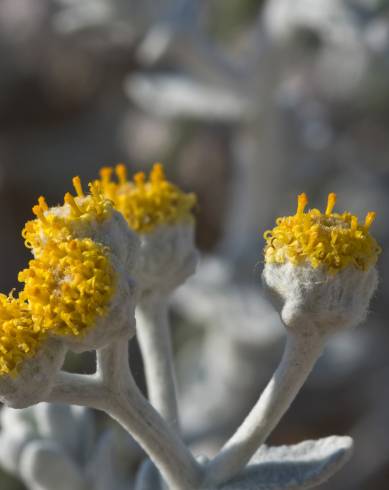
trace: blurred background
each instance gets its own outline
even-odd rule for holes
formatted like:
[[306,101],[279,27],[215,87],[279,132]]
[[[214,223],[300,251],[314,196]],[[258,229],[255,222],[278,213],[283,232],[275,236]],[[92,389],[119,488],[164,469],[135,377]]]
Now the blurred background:
[[[273,444],[288,444],[332,434],[351,434],[357,443],[353,460],[322,489],[387,490],[389,478],[389,332],[387,327],[389,283],[387,276],[389,231],[385,214],[389,207],[389,0],[158,0],[0,0],[0,146],[1,292],[17,286],[17,273],[30,259],[19,234],[39,195],[44,194],[51,205],[60,203],[75,174],[86,182],[98,176],[99,167],[125,161],[131,171],[148,170],[155,161],[162,161],[171,180],[199,195],[197,239],[203,257],[197,275],[176,294],[172,307],[183,422],[187,437],[195,451],[212,454],[233,430],[256,399],[277,364],[284,340],[279,320],[260,289],[262,233],[273,224],[274,218],[294,211],[296,194],[306,191],[312,207],[324,207],[328,191],[337,192],[339,210],[347,209],[363,218],[370,209],[378,212],[373,232],[384,250],[379,260],[380,286],[365,325],[334,340],[269,442]],[[0,475],[0,488],[8,490],[25,488],[6,473]],[[88,358],[70,361],[70,366],[91,369],[94,361]],[[141,362],[134,346],[134,370],[142,384]]]

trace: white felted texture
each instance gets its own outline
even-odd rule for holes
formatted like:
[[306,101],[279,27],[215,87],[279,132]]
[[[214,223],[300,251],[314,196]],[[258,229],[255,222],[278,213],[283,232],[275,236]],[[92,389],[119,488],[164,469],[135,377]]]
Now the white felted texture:
[[239,475],[235,477],[228,482],[216,488],[222,490],[301,490],[315,487],[327,480],[341,468],[352,456],[353,442],[350,437],[331,436],[323,439],[307,441],[291,446],[270,447],[262,446],[253,457],[248,467]]
[[140,250],[138,259],[135,270],[135,278],[141,290],[146,292],[150,290],[154,291],[168,292],[173,290],[184,282],[188,277],[194,273],[198,259],[198,253],[195,247],[194,240],[194,227],[193,223],[184,223],[175,225],[162,225],[158,227],[152,232],[139,235],[140,239]]
[[[139,240],[137,236],[129,227],[122,214],[115,210],[112,210],[111,215],[102,221],[94,220],[81,221],[77,220],[72,221],[72,231],[75,238],[89,238],[110,248],[111,251],[118,259],[128,271],[132,271],[136,259],[139,246]],[[69,205],[65,203],[64,205],[50,208],[45,214],[53,214],[65,218],[71,214],[71,209]],[[47,241],[47,237],[41,236],[43,244]],[[75,198],[78,203],[80,198]]]
[[159,413],[169,424],[173,429],[179,431],[179,418],[177,405],[176,384],[171,336],[168,314],[168,305],[166,296],[160,296],[158,293],[154,295],[150,294],[143,296],[143,300],[137,309],[136,313],[137,319],[137,337],[143,360],[147,387],[148,399],[153,406]]
[[55,440],[74,460],[78,460],[80,449],[80,441],[83,428],[76,421],[73,412],[74,406],[42,402],[34,406],[35,423],[40,436],[44,438]]
[[[316,487],[330,478],[348,462],[352,454],[353,448],[353,440],[347,436],[332,436],[321,439],[304,441],[298,444],[289,446],[269,447],[264,445],[257,451],[244,471],[227,482],[216,486],[201,486],[201,490],[304,490]],[[159,479],[158,473],[150,460],[146,460],[142,465],[137,476],[135,490],[159,490],[163,488]]]
[[3,431],[0,435],[0,463],[2,468],[13,475],[18,476],[19,462],[24,448],[27,443],[34,438],[34,436],[31,429],[17,427],[12,431]]
[[[91,410],[79,406],[47,403],[40,403],[34,406],[19,410],[4,407],[0,414],[1,418],[0,447],[0,462],[1,466],[26,482],[30,490],[44,489],[51,490],[61,488],[75,489],[79,483],[84,482],[85,488],[96,490],[104,489],[123,490],[128,487],[129,477],[125,486],[116,485],[123,472],[116,472],[117,468],[112,440],[108,447],[106,443],[108,438],[103,435],[96,446],[96,441],[93,414]],[[53,464],[54,468],[44,469],[45,462]],[[61,477],[63,481],[58,485],[56,479]],[[57,470],[66,474],[56,474]],[[70,472],[69,479],[67,475],[68,468]]]
[[94,416],[93,412],[88,408],[75,405],[70,405],[70,409],[75,438],[77,439],[76,447],[76,451],[73,456],[79,463],[82,466],[86,465],[90,458],[90,454],[93,452],[96,439],[96,432]]
[[[84,403],[105,411],[129,432],[150,457],[165,479],[170,485],[172,490],[197,490],[201,477],[201,469],[181,439],[174,433],[145,399],[139,390],[133,379],[128,363],[128,347],[126,343],[118,341],[104,349],[97,351],[97,370],[98,378],[103,385],[100,389],[93,390],[94,383],[90,378],[84,379],[84,384],[92,384],[89,391],[91,396],[85,398]],[[63,400],[73,398],[71,382],[65,391],[58,387],[57,396]],[[74,388],[78,391],[78,383],[74,383]],[[104,396],[100,395],[104,388]]]
[[30,407],[20,410],[15,410],[6,406],[0,412],[1,423],[0,442],[0,463],[2,468],[17,476],[19,465],[20,457],[24,447],[29,441],[38,436],[33,417],[34,407]]
[[325,344],[326,336],[317,334],[314,329],[311,333],[308,329],[301,332],[288,331],[286,344],[283,355],[278,367],[254,406],[241,424],[230,438],[216,457],[210,461],[207,470],[207,482],[215,486],[229,480],[244,469],[260,446],[265,442],[290,406],[309,375]]
[[20,463],[20,474],[30,490],[86,490],[89,488],[80,471],[75,462],[72,461],[58,444],[54,441],[41,439],[28,443],[23,452]]
[[112,446],[113,433],[110,431],[106,431],[100,439],[94,452],[93,456],[88,462],[86,470],[87,480],[91,488],[95,490],[105,490],[109,488],[115,489],[118,485],[118,480],[115,475]]
[[295,266],[290,263],[283,264],[266,264],[263,273],[264,284],[271,293],[272,297],[284,323],[290,329],[311,328],[315,327],[319,333],[326,333],[356,325],[364,320],[368,310],[368,305],[377,285],[377,270],[373,267],[366,271],[362,271],[350,266],[335,274],[330,274],[321,268],[313,269],[309,264]]
[[134,285],[123,266],[113,255],[110,260],[115,272],[116,279],[115,290],[107,308],[106,314],[96,318],[95,323],[88,328],[86,333],[77,336],[75,335],[58,336],[67,346],[71,350],[77,353],[102,348],[118,338],[128,339],[135,334],[135,290]]
[[135,265],[138,256],[139,244],[139,238],[129,227],[122,214],[114,210],[112,213],[111,217],[98,224],[92,232],[91,238],[95,241],[107,246],[111,249],[112,253],[117,257],[127,271],[131,273]]
[[15,408],[24,408],[39,402],[49,394],[54,383],[55,376],[62,366],[65,356],[66,350],[64,344],[58,340],[54,339],[47,339],[42,345],[35,357],[27,359],[23,363],[18,374],[14,377],[7,375],[0,376],[0,401],[9,406]]

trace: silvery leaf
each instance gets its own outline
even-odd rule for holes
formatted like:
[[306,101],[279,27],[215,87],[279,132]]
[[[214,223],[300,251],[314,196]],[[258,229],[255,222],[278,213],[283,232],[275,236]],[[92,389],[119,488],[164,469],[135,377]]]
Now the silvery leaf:
[[115,445],[114,434],[112,430],[107,430],[100,438],[94,454],[86,469],[87,477],[91,485],[94,490],[118,489],[121,485],[119,480],[120,476],[115,471],[114,451]]
[[312,441],[305,441],[299,444],[291,446],[270,447],[262,446],[253,457],[249,465],[240,475],[235,477],[228,482],[217,487],[220,490],[262,490],[307,489],[315,487],[328,479],[342,467],[350,459],[352,452],[353,442],[350,437],[331,436],[326,438]]
[[70,408],[74,426],[77,431],[78,437],[78,443],[75,456],[77,461],[79,461],[83,467],[89,459],[95,446],[96,438],[95,421],[93,412],[91,409],[84,407],[75,405],[71,405]]
[[2,431],[8,431],[12,432],[14,427],[22,427],[29,428],[33,432],[37,433],[36,423],[34,413],[34,406],[29,407],[21,409],[15,409],[4,405],[0,413],[0,420]]
[[17,475],[18,473],[19,463],[22,452],[27,443],[35,437],[29,428],[25,426],[19,426],[15,425],[12,430],[8,430],[0,432],[0,463],[3,468],[12,474]]
[[158,472],[153,463],[147,458],[142,464],[138,472],[135,484],[134,490],[162,490],[161,480]]
[[125,82],[125,90],[128,97],[137,105],[146,111],[161,117],[173,118],[190,117],[195,119],[228,120],[239,120],[246,117],[250,109],[249,99],[244,96],[220,87],[214,88],[183,75],[152,75],[144,73],[139,73],[128,76]]
[[18,410],[8,407],[3,407],[0,416],[1,423],[0,444],[0,463],[2,467],[12,473],[17,475],[20,457],[25,445],[30,441],[38,436],[35,420],[33,414],[33,407]]
[[39,432],[42,437],[56,441],[61,446],[62,446],[69,455],[74,456],[78,445],[79,433],[78,428],[74,422],[71,410],[69,405],[55,404],[43,402],[35,405],[35,416]]
[[30,490],[70,490],[86,490],[87,486],[77,466],[67,455],[54,441],[42,440],[37,440],[29,443],[25,448],[22,454],[20,464],[20,475]]

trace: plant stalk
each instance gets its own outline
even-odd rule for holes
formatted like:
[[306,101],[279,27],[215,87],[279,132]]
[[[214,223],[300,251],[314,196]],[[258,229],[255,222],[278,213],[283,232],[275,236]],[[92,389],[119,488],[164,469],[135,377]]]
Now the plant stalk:
[[179,418],[177,405],[176,386],[176,382],[173,358],[171,335],[168,314],[168,301],[166,296],[155,294],[146,297],[141,303],[137,311],[137,336],[142,354],[148,391],[148,395],[149,401],[170,426],[174,430],[179,434]]
[[237,430],[224,446],[219,453],[209,464],[206,469],[206,483],[215,484],[227,481],[238,473],[243,470],[260,445],[262,445],[276,426],[289,407],[306,380],[323,349],[325,342],[325,336],[311,336],[307,337],[294,333],[288,333],[286,344],[282,358],[278,367],[256,404]]

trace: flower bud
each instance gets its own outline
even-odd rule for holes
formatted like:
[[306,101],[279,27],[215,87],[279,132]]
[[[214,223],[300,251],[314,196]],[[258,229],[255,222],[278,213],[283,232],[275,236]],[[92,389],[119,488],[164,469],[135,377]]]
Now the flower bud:
[[125,217],[129,225],[138,235],[140,239],[140,249],[135,271],[135,277],[141,291],[157,290],[161,292],[169,292],[181,284],[194,272],[197,262],[198,254],[194,244],[194,221],[192,210],[196,202],[195,194],[186,194],[166,179],[163,169],[162,164],[155,164],[147,181],[144,172],[136,174],[133,182],[128,182],[124,165],[117,165],[116,170],[118,178],[118,183],[111,180],[112,169],[106,168],[101,169],[101,179],[100,184],[105,196],[112,200],[115,206]]
[[160,226],[150,233],[140,235],[140,245],[139,258],[135,268],[134,274],[142,292],[150,291],[169,292],[175,289],[183,283],[190,276],[194,273],[198,260],[198,253],[195,247],[194,240],[194,226],[190,223],[184,224]]
[[375,213],[368,213],[363,224],[358,223],[358,218],[347,212],[340,214],[332,212],[337,197],[332,192],[328,198],[327,210],[323,213],[316,209],[304,212],[307,201],[305,194],[299,195],[297,213],[293,216],[278,218],[276,227],[264,234],[266,241],[263,277],[265,286],[270,290],[286,327],[297,332],[307,329],[307,335],[314,328],[316,332],[323,335],[332,331],[356,325],[365,319],[370,300],[377,286],[377,272],[375,266],[380,249],[369,231]]

